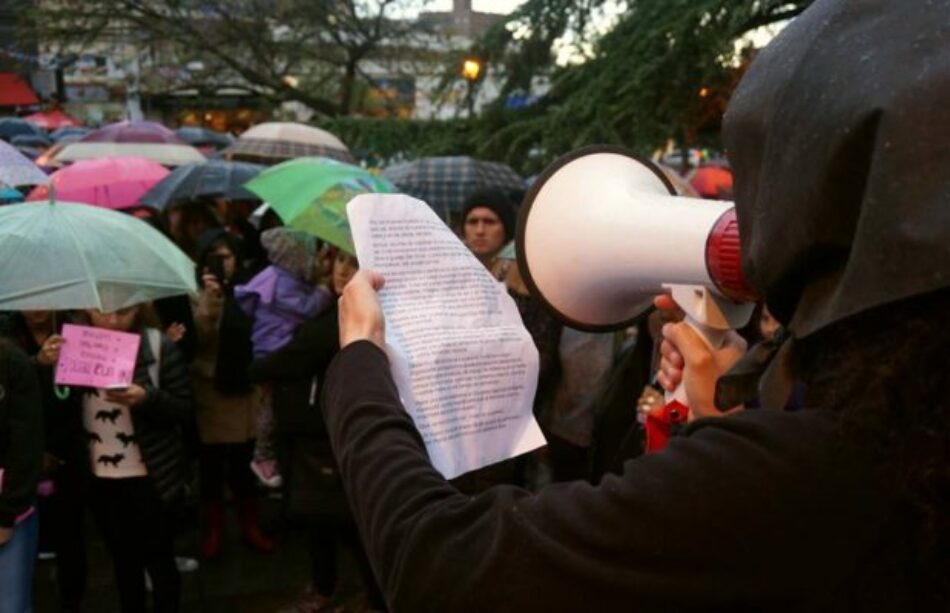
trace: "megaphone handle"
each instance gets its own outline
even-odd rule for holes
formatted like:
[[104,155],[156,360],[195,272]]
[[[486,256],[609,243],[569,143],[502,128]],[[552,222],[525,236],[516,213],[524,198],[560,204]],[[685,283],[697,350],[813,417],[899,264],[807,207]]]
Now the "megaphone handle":
[[[710,349],[715,351],[722,348],[729,330],[716,329],[699,322],[687,314],[683,321],[693,328]],[[684,383],[682,380],[673,392],[665,392],[665,399],[668,405],[671,402],[676,401],[688,408],[687,396]]]

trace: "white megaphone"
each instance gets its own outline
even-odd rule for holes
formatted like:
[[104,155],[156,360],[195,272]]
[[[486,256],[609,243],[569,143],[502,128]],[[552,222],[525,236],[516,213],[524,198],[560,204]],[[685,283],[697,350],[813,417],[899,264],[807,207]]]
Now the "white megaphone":
[[[568,326],[587,331],[611,331],[629,326],[651,306],[654,295],[670,292],[674,301],[685,311],[688,322],[696,328],[711,347],[720,348],[728,330],[745,326],[754,308],[755,295],[746,282],[741,269],[738,229],[733,203],[677,196],[667,177],[654,164],[617,147],[594,146],[570,153],[549,166],[531,188],[520,210],[516,245],[519,266],[526,284],[548,309]],[[672,398],[686,405],[683,389],[676,392]]]

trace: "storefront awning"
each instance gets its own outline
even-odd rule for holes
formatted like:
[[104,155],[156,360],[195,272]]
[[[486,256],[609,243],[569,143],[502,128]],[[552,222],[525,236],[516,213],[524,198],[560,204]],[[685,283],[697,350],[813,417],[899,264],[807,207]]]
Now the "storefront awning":
[[16,73],[0,73],[0,107],[5,106],[29,106],[41,103],[28,83]]

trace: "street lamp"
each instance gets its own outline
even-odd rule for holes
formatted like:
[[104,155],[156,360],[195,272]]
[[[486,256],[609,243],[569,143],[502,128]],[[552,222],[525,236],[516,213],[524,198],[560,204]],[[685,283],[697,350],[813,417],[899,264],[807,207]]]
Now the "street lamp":
[[468,115],[471,119],[474,115],[475,89],[475,84],[484,76],[484,63],[482,59],[474,56],[470,56],[463,59],[461,67],[461,76],[467,81],[467,94],[466,99],[468,110]]

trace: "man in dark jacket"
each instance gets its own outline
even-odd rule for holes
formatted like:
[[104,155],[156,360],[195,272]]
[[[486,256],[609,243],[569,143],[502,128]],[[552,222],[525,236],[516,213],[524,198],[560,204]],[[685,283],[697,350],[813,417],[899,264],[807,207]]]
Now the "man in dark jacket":
[[944,316],[950,305],[950,145],[936,127],[950,123],[948,66],[950,0],[927,2],[818,0],[759,55],[731,102],[724,129],[736,175],[736,201],[747,274],[794,340],[777,353],[763,381],[783,391],[796,378],[808,384],[810,409],[791,413],[765,409],[718,416],[713,405],[716,381],[729,364],[680,323],[664,328],[662,380],[667,389],[684,381],[693,421],[665,450],[626,462],[622,476],[606,476],[597,488],[584,483],[555,485],[536,495],[502,486],[472,498],[457,493],[429,464],[421,438],[401,406],[385,354],[382,315],[374,293],[384,281],[365,270],[348,286],[341,302],[341,351],[330,369],[325,390],[327,423],[348,495],[376,571],[394,610],[562,611],[871,611],[946,610],[949,601],[950,421],[943,366],[950,339]]

